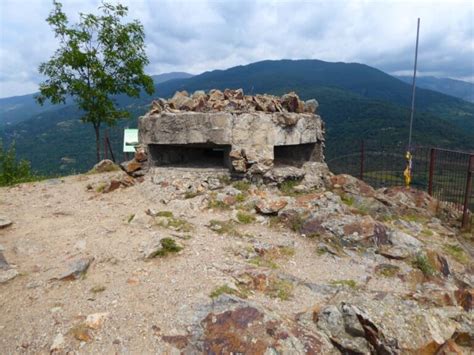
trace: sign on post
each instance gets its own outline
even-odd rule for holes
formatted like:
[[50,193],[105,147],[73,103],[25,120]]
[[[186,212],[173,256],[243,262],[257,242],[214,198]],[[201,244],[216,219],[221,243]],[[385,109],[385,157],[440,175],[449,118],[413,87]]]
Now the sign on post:
[[135,151],[135,146],[138,145],[138,129],[124,129],[124,137],[123,152],[128,153],[134,153]]

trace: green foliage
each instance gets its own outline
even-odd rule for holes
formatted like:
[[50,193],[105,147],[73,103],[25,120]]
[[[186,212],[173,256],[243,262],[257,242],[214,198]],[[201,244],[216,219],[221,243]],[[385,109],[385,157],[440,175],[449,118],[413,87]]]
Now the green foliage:
[[279,190],[285,195],[289,196],[293,196],[301,194],[301,193],[294,190],[294,187],[298,185],[299,185],[300,181],[298,180],[286,180],[279,185]]
[[212,220],[209,223],[209,228],[214,231],[221,235],[224,234],[237,237],[241,237],[242,235],[236,228],[234,222],[230,220],[226,221]]
[[176,231],[189,232],[193,230],[193,225],[185,220],[180,218],[174,217],[172,213],[168,211],[161,211],[161,213],[159,212],[156,218],[156,224],[161,227],[162,227]]
[[41,105],[48,99],[54,104],[65,103],[67,98],[72,97],[82,113],[82,121],[92,123],[96,133],[96,147],[98,161],[100,149],[99,140],[101,124],[115,125],[118,120],[129,116],[128,112],[115,104],[112,95],[123,94],[132,97],[139,97],[142,87],[150,95],[153,91],[153,79],[144,73],[144,68],[149,62],[145,53],[144,30],[140,22],[136,20],[128,23],[121,22],[127,17],[128,8],[120,4],[114,5],[104,2],[100,8],[102,15],[80,14],[80,22],[71,25],[59,2],[54,0],[54,8],[46,20],[59,40],[59,47],[49,61],[42,63],[39,67],[39,72],[47,78],[40,86],[40,92],[36,99]]
[[183,249],[183,248],[177,245],[174,239],[170,238],[164,238],[160,241],[162,248],[158,250],[154,256],[162,257],[166,256],[171,253],[177,253]]
[[223,294],[234,295],[238,297],[245,298],[249,297],[246,293],[239,289],[232,288],[227,285],[223,285],[216,288],[211,292],[210,296],[213,300]]
[[331,281],[331,284],[337,286],[343,286],[348,287],[352,289],[356,289],[357,288],[357,284],[355,280],[349,279],[347,280],[337,280]]
[[8,149],[4,148],[1,139],[0,141],[0,186],[6,186],[13,185],[19,183],[25,182],[32,181],[36,179],[31,170],[29,162],[25,160],[17,161],[16,154],[15,145],[12,143]]
[[253,214],[250,214],[243,211],[238,211],[237,214],[237,219],[240,223],[245,224],[249,224],[255,222],[256,218]]
[[435,268],[429,260],[426,255],[420,254],[418,254],[415,258],[412,263],[413,267],[414,267],[420,270],[425,276],[430,277],[434,276],[436,274],[436,270]]
[[445,252],[452,256],[455,259],[459,262],[465,264],[469,262],[469,257],[466,253],[463,248],[457,245],[449,244],[445,244],[444,247]]
[[231,185],[235,188],[241,191],[242,192],[248,192],[251,186],[251,183],[247,181],[241,180],[236,182],[235,182]]
[[173,213],[170,211],[159,211],[156,215],[156,216],[161,217],[166,217],[170,218],[173,217]]
[[271,297],[273,298],[277,298],[284,301],[289,300],[293,295],[293,291],[294,287],[292,283],[290,281],[278,279],[274,279],[276,280],[271,280],[269,287],[266,293]]
[[[368,139],[403,151],[408,133],[407,117],[409,117],[410,87],[388,75],[366,65],[324,62],[316,60],[303,60],[293,61],[283,60],[261,62],[220,71],[209,72],[187,79],[170,80],[159,84],[160,97],[171,97],[178,89],[186,91],[233,88],[243,88],[246,93],[261,93],[280,94],[294,90],[304,99],[316,98],[320,104],[318,111],[326,125],[326,144],[325,155],[331,169],[335,171],[338,165],[330,159],[358,151],[360,138]],[[88,171],[94,162],[94,137],[88,133],[90,129],[78,120],[84,112],[74,105],[71,99],[66,100],[67,105],[56,108],[43,107],[41,112],[33,110],[34,100],[29,96],[8,103],[4,108],[0,99],[0,111],[2,118],[14,114],[18,117],[29,117],[23,122],[2,127],[0,135],[7,144],[16,139],[18,157],[30,160],[34,170],[46,174],[65,174]],[[417,90],[417,108],[414,121],[414,141],[419,144],[466,150],[474,150],[474,105],[445,95],[425,90]],[[148,110],[152,97],[144,94],[139,98],[130,98],[124,95],[111,96],[122,109],[128,108],[133,117],[141,116]],[[111,129],[110,138],[114,151],[120,151],[124,126],[136,127],[136,120],[128,122],[120,121],[116,124],[121,129]],[[355,160],[351,157],[341,162],[344,169]],[[72,157],[74,162],[64,163],[60,160],[64,157]],[[402,169],[397,169],[397,176],[402,184]],[[70,124],[69,129],[62,124],[66,122]],[[402,164],[406,161],[400,156]]]

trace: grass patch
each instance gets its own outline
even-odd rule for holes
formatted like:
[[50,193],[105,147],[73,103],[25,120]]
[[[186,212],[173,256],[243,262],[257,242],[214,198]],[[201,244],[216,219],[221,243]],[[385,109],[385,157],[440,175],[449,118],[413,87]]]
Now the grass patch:
[[90,293],[91,292],[95,294],[100,293],[106,290],[106,287],[102,285],[97,285],[93,287],[90,289]]
[[211,292],[210,296],[213,300],[223,294],[234,295],[241,298],[246,298],[248,297],[247,293],[242,290],[232,288],[227,285],[223,285],[216,288]]
[[273,269],[278,269],[278,264],[272,260],[269,259],[261,256],[256,256],[248,261],[248,263],[254,265],[258,267],[263,267]]
[[273,248],[267,251],[262,255],[256,256],[252,258],[247,262],[258,267],[263,267],[273,269],[279,268],[279,266],[276,262],[277,259],[285,259],[291,257],[295,255],[295,249],[291,247],[285,246],[280,246],[282,247]]
[[349,279],[345,279],[347,280],[334,280],[329,283],[332,285],[337,286],[341,286],[348,287],[352,289],[356,289],[358,286],[355,280]]
[[429,260],[426,255],[420,254],[418,254],[415,258],[412,263],[413,267],[414,267],[420,270],[425,276],[430,277],[434,276],[436,274],[436,270]]
[[251,186],[251,183],[247,181],[243,180],[239,180],[241,181],[237,181],[232,184],[233,187],[241,191],[242,192],[248,192]]
[[221,235],[224,234],[232,236],[240,237],[243,235],[235,228],[235,224],[230,220],[224,221],[215,220],[211,220],[209,226],[210,229]]
[[187,199],[191,199],[196,197],[202,194],[201,192],[196,192],[186,191],[184,195],[184,198]]
[[108,185],[104,182],[100,182],[102,183],[99,183],[95,190],[98,193],[102,193],[105,189],[107,186]]
[[160,241],[162,248],[159,250],[153,255],[150,257],[163,257],[168,255],[169,254],[176,253],[180,252],[183,248],[181,246],[177,245],[174,239],[170,238],[164,238]]
[[469,258],[467,254],[465,252],[462,247],[455,245],[449,244],[445,244],[443,248],[445,252],[452,256],[454,259],[461,263],[466,264],[469,262]]
[[[183,219],[175,217],[170,217],[160,216],[162,217],[157,217],[156,224],[159,226],[169,229],[177,231],[188,232],[192,231],[193,227],[192,224],[191,224]],[[164,213],[169,212],[167,211],[163,211]]]
[[272,298],[277,298],[284,301],[289,300],[293,295],[293,290],[294,288],[292,283],[286,280],[284,280],[276,279],[271,281],[268,289],[266,293]]
[[158,217],[164,217],[171,218],[173,217],[173,213],[170,211],[160,211],[155,215]]
[[344,194],[341,197],[342,202],[346,205],[350,207],[352,207],[353,206],[355,201],[354,197]]
[[287,196],[294,196],[302,194],[301,192],[298,192],[294,190],[295,186],[299,185],[301,181],[297,180],[285,180],[278,187],[282,194],[286,195]]
[[422,223],[427,222],[427,218],[423,216],[421,216],[414,214],[408,214],[400,216],[400,220],[401,219],[408,222]]
[[245,201],[247,197],[247,194],[243,193],[240,193],[235,196],[235,198],[236,202],[241,203]]
[[207,208],[209,209],[228,210],[230,209],[230,206],[223,201],[220,201],[216,199],[216,193],[211,193],[210,196],[210,200],[208,201]]
[[135,217],[135,214],[132,214],[128,216],[127,221],[128,224],[132,222],[132,221]]
[[256,218],[253,214],[250,214],[243,211],[238,211],[236,216],[238,221],[243,224],[249,224],[255,222]]
[[386,277],[394,277],[399,273],[400,269],[398,266],[390,264],[379,264],[381,265],[377,265],[377,267],[375,269],[376,274]]
[[226,175],[222,175],[218,176],[218,178],[219,182],[223,185],[229,185],[231,184],[231,180],[230,176]]
[[426,237],[430,237],[434,235],[434,234],[431,230],[427,229],[424,229],[421,231],[421,235]]

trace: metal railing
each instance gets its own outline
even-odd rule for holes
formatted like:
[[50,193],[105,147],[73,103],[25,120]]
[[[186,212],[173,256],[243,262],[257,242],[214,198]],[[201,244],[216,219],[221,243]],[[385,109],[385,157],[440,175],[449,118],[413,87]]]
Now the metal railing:
[[[474,211],[474,190],[473,186],[474,170],[474,152],[464,152],[433,147],[417,146],[412,149],[413,159],[413,167],[412,171],[413,177],[411,186],[427,192],[441,201],[447,202],[453,207],[463,212],[462,227],[467,229]],[[327,162],[330,169],[336,174],[343,173],[355,176],[376,188],[404,185],[403,172],[406,166],[405,153],[403,147],[384,147],[378,144],[363,141],[355,145],[355,150],[347,154],[328,159]]]

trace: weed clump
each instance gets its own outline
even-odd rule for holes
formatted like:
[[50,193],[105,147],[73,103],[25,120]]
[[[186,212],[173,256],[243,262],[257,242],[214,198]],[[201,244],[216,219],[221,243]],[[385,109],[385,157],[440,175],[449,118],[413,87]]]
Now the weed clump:
[[158,217],[164,217],[171,218],[173,217],[173,213],[170,211],[160,211],[155,215]]
[[241,298],[248,298],[247,293],[242,291],[243,290],[233,288],[227,285],[223,285],[216,288],[211,292],[210,296],[213,300],[223,294],[234,295]]
[[241,180],[239,181],[237,181],[232,184],[233,187],[241,191],[242,192],[248,192],[251,186],[251,183],[247,181]]
[[240,232],[235,228],[235,224],[230,220],[224,221],[215,220],[211,220],[209,223],[209,228],[214,231],[221,235],[226,234],[232,236],[240,237],[242,236]]
[[436,274],[436,270],[426,255],[420,254],[418,254],[415,258],[412,263],[413,267],[414,267],[420,270],[425,276],[430,277],[434,276]]
[[164,238],[160,240],[161,248],[151,257],[163,257],[168,255],[169,254],[181,252],[180,251],[184,248],[176,244],[175,240],[171,238]]
[[267,291],[267,294],[272,298],[277,298],[284,301],[289,300],[293,295],[293,285],[290,281],[277,279],[271,281],[269,287]]
[[338,286],[343,286],[348,287],[352,289],[356,289],[357,288],[357,284],[355,280],[349,279],[345,280],[335,280],[330,282],[331,285]]
[[380,264],[375,268],[375,272],[379,275],[386,277],[394,277],[399,273],[400,269],[398,266],[390,264]]
[[[157,225],[165,228],[177,231],[188,232],[192,231],[193,227],[190,223],[181,218],[173,217],[172,213],[168,211],[162,211],[157,214],[157,219],[155,220]],[[162,214],[160,217],[160,213]]]
[[443,250],[450,255],[456,260],[461,263],[465,264],[469,262],[469,258],[466,254],[462,247],[455,245],[449,244],[445,244]]
[[297,180],[285,180],[278,187],[280,191],[283,195],[290,196],[296,196],[302,194],[302,192],[296,191],[295,190],[295,186],[299,185],[301,181]]
[[236,216],[238,221],[243,224],[249,224],[255,222],[256,218],[253,214],[250,214],[242,211],[238,211],[240,212],[237,212],[237,216]]

